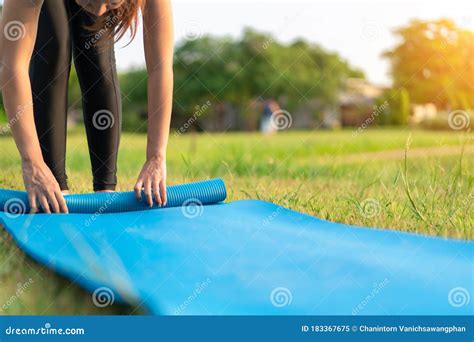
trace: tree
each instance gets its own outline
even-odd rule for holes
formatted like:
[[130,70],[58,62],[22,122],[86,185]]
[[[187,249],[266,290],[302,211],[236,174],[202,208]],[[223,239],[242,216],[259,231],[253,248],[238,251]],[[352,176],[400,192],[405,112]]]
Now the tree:
[[290,111],[311,100],[317,100],[324,106],[336,103],[338,95],[348,77],[363,77],[363,73],[352,67],[337,54],[328,52],[318,45],[299,40],[286,44],[279,42],[271,35],[246,29],[240,39],[206,36],[194,41],[185,41],[179,44],[175,52],[175,110],[184,113],[191,113],[194,107],[208,101],[215,103],[225,102],[237,109],[241,117],[246,115],[246,110],[257,97],[273,97],[284,100],[285,109]]
[[395,89],[406,88],[411,98],[414,103],[434,103],[441,108],[450,108],[465,109],[474,108],[474,42],[474,33],[457,27],[452,21],[445,19],[430,21],[412,20],[408,26],[399,28],[394,32],[400,39],[400,43],[393,49],[384,53],[385,57],[389,58],[391,62],[391,69]]

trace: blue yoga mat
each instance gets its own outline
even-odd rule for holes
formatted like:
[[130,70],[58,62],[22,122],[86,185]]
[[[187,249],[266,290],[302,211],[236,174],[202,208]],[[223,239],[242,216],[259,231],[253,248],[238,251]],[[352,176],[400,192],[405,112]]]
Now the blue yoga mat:
[[25,193],[0,190],[0,207],[9,212],[0,212],[0,221],[25,251],[39,262],[68,277],[90,291],[94,302],[99,306],[118,301],[145,306],[152,314],[189,315],[265,315],[318,315],[474,315],[474,269],[474,244],[470,242],[428,237],[386,230],[362,228],[329,222],[262,201],[248,200],[225,203],[225,185],[220,179],[169,187],[170,204],[165,208],[148,209],[142,204],[137,204],[132,193],[66,196],[72,214],[26,214]]

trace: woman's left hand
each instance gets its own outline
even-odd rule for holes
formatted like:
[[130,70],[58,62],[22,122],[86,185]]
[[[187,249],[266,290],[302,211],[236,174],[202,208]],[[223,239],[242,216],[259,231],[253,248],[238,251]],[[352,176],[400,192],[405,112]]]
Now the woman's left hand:
[[166,157],[153,157],[145,162],[134,188],[135,194],[138,200],[141,200],[143,189],[147,203],[151,208],[153,205],[153,198],[159,206],[166,205],[167,201],[166,184]]

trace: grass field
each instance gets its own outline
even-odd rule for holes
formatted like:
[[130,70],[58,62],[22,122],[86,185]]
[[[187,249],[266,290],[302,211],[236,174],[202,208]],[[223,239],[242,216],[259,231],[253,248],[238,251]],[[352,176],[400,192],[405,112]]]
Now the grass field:
[[[349,131],[288,132],[270,136],[243,133],[186,135],[171,137],[168,155],[168,183],[172,184],[213,177],[224,177],[229,190],[229,200],[256,198],[278,203],[295,210],[329,220],[362,226],[379,227],[460,239],[474,239],[474,134],[454,132],[429,132],[398,129],[379,130],[366,130],[355,136]],[[0,233],[0,314],[100,314],[141,312],[139,308],[126,308],[114,306],[102,310],[93,306],[91,296],[76,286],[38,265],[18,250],[3,229]],[[82,130],[70,132],[68,143],[68,172],[72,192],[91,192],[90,166],[86,142]],[[119,190],[131,190],[143,162],[146,138],[142,135],[125,134],[122,139],[119,162]],[[22,179],[18,155],[11,137],[0,137],[0,187],[22,189]],[[31,283],[22,295],[16,295],[18,287],[31,279]],[[408,140],[410,144],[405,160],[405,150]]]

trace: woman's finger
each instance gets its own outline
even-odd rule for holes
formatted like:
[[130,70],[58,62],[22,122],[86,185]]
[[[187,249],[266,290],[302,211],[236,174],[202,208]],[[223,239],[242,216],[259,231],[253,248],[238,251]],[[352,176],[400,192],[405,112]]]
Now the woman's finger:
[[36,198],[36,194],[32,192],[28,192],[28,196],[30,208],[30,212],[33,213],[37,213],[38,211],[38,207]]
[[162,179],[160,183],[160,187],[161,197],[163,205],[166,205],[167,203],[167,193],[166,184],[166,180]]
[[60,208],[54,192],[48,192],[47,195],[48,202],[53,213],[58,213],[60,212]]
[[160,207],[162,204],[162,199],[160,195],[159,179],[155,177],[153,181],[153,192],[155,200]]
[[139,178],[135,186],[134,187],[135,197],[136,195],[137,200],[141,201],[142,200],[142,196],[143,182],[141,178]]
[[60,208],[60,212],[63,213],[68,213],[68,209],[63,193],[59,190],[58,189],[55,193],[56,198],[58,202]]
[[144,191],[147,203],[151,208],[153,205],[152,186],[151,180],[148,177],[145,181],[144,186]]
[[42,209],[44,213],[51,213],[51,212],[48,201],[46,196],[42,195],[39,196],[39,201],[41,205]]

